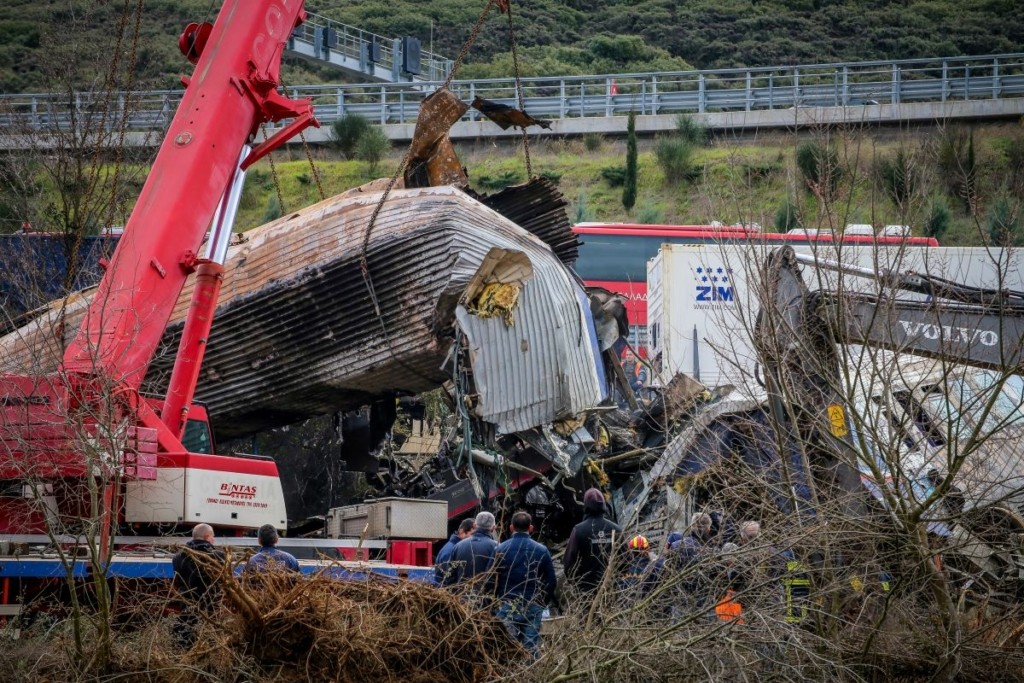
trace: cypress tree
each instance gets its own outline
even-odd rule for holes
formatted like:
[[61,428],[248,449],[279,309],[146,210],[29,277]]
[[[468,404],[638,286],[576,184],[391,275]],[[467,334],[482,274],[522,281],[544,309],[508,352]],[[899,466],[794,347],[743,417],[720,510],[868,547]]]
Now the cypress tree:
[[627,130],[626,172],[622,199],[622,203],[627,212],[631,210],[636,203],[637,195],[637,174],[638,158],[635,125],[635,112],[630,112],[628,117]]

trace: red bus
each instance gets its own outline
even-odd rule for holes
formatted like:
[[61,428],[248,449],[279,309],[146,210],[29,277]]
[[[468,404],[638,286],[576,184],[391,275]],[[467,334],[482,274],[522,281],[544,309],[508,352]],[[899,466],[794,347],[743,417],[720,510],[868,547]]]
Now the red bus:
[[[628,298],[627,310],[633,334],[632,342],[642,344],[647,322],[647,263],[664,243],[687,244],[710,244],[747,241],[758,244],[804,244],[814,242],[831,242],[835,237],[830,233],[796,230],[786,234],[761,232],[758,228],[698,225],[656,225],[608,223],[579,223],[572,228],[582,242],[575,268],[587,285],[598,286],[623,295]],[[849,226],[841,239],[843,244],[938,246],[936,238],[912,237],[905,234],[871,234],[869,226]],[[903,226],[892,226],[885,232],[908,232]]]

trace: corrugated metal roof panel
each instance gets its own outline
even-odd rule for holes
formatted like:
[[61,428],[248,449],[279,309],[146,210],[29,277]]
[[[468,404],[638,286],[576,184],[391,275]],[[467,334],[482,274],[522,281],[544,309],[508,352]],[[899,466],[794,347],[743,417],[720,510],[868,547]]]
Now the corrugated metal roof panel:
[[[367,223],[381,196],[378,191],[350,191],[246,233],[247,241],[229,249],[223,288],[197,392],[223,436],[238,436],[319,414],[355,407],[388,392],[418,393],[435,388],[449,376],[440,367],[451,345],[457,303],[492,246],[527,254],[540,282],[520,304],[530,344],[548,344],[538,336],[554,314],[565,317],[573,279],[544,242],[454,187],[394,190],[380,212],[370,238],[366,261],[377,306],[364,280],[359,261]],[[0,340],[0,364],[5,370],[57,364],[59,353],[50,348],[44,359],[36,352],[52,339],[53,329],[43,323],[30,332],[22,329]],[[165,386],[191,296],[191,284],[183,292],[147,378],[147,389],[158,392]],[[533,382],[514,384],[520,401],[532,404],[534,400],[526,391],[545,384],[540,378],[557,371],[542,364]],[[546,405],[580,406],[594,392],[572,387],[572,400],[547,395]],[[67,339],[81,321],[82,310],[70,311],[61,329]],[[558,295],[558,304],[538,300],[545,287]],[[579,373],[582,360],[575,358],[559,371]],[[488,352],[485,366],[489,369],[502,361]],[[550,352],[568,353],[552,342]],[[571,320],[581,316],[573,303]]]
[[572,265],[578,257],[579,241],[577,235],[573,232],[565,210],[568,203],[560,191],[549,181],[538,176],[523,184],[508,187],[492,195],[479,197],[480,201],[523,228],[535,235],[548,244],[563,263]]
[[[517,432],[576,414],[597,404],[606,397],[604,375],[588,300],[563,267],[542,254],[530,253],[533,277],[524,282],[518,305],[513,312],[514,325],[509,325],[499,317],[482,318],[473,314],[462,304],[456,310],[457,321],[469,340],[474,380],[480,399],[474,411],[483,419],[495,424],[502,433]],[[506,248],[499,242],[495,248]]]

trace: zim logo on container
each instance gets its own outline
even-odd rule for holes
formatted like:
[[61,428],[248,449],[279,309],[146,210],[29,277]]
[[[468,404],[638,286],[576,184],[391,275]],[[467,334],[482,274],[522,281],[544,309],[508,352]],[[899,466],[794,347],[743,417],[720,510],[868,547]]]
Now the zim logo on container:
[[243,485],[231,483],[221,483],[219,495],[223,497],[248,500],[255,498],[256,494],[256,485]]
[[708,303],[717,302],[735,302],[735,293],[731,281],[732,269],[721,267],[699,266],[696,270],[695,279],[698,283],[696,287],[696,301]]

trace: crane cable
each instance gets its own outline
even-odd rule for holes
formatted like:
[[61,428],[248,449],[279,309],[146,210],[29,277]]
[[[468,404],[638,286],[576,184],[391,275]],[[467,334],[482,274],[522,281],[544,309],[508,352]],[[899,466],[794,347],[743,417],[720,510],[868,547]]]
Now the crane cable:
[[[512,12],[512,2],[510,0],[506,6],[507,11],[510,42],[510,47],[513,59],[515,88],[519,108],[525,115],[525,101],[521,78],[521,73],[517,43],[515,35]],[[533,177],[527,129],[524,125],[521,129],[525,162],[528,180]]]
[[[397,355],[385,321],[371,275],[368,260],[368,253],[372,232],[381,211],[396,183],[399,176],[403,174],[410,160],[412,142],[389,181],[376,204],[365,229],[359,259],[360,271],[375,313],[380,324],[381,331],[390,353],[400,364],[418,377],[423,378],[423,373],[405,363]],[[457,56],[452,68],[440,89],[448,89],[451,83],[464,61],[470,49],[477,39],[492,8],[499,0],[488,0],[476,21],[468,37]]]

